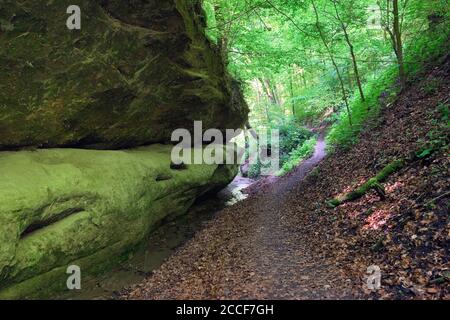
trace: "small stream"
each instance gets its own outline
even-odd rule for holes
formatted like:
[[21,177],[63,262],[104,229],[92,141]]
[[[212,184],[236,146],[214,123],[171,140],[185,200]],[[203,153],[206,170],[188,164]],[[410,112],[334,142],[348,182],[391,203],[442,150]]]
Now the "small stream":
[[141,282],[155,270],[157,270],[163,263],[169,257],[180,247],[193,237],[197,231],[201,230],[205,223],[210,220],[220,211],[225,208],[245,199],[248,196],[244,194],[241,191],[255,182],[253,180],[239,176],[237,176],[233,182],[216,195],[201,199],[190,209],[187,214],[180,217],[173,221],[164,224],[151,234],[142,249],[135,253],[133,257],[128,261],[118,266],[112,270],[100,276],[92,277],[86,277],[82,279],[82,289],[58,296],[57,299],[87,300],[96,299],[109,299],[114,298],[117,292],[134,284]]

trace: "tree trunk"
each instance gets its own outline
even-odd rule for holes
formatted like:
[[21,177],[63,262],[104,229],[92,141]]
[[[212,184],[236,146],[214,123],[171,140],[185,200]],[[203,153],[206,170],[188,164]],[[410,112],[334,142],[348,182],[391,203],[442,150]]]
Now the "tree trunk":
[[277,89],[276,87],[270,79],[266,79],[265,82],[268,94],[269,95],[271,100],[274,105],[281,106],[280,100],[278,96]]
[[270,90],[266,87],[266,83],[264,79],[259,79],[259,83],[260,82],[264,92],[266,93],[267,99],[267,103],[263,103],[265,112],[267,119],[267,123],[270,127],[271,120],[270,117],[269,106],[268,106],[270,101],[271,104],[272,102],[270,94]]
[[[383,24],[384,29],[389,35],[394,52],[396,56],[398,65],[400,82],[402,90],[406,84],[406,75],[404,65],[404,57],[402,39],[402,34],[399,9],[398,0],[390,0],[386,0],[386,20]],[[390,7],[391,1],[392,1],[392,7],[393,21],[391,27],[391,21],[390,17],[391,13]],[[380,1],[377,2],[381,10],[382,7]],[[405,10],[406,3],[402,10]]]
[[335,0],[333,0],[333,2],[336,14],[342,29],[343,30],[346,42],[349,48],[352,61],[353,67],[354,72],[358,88],[362,102],[365,102],[365,96],[363,91],[362,86],[360,75],[355,53],[354,51],[354,47],[351,41],[344,22],[341,18]]
[[316,18],[316,26],[319,33],[321,39],[325,47],[331,61],[334,67],[338,77],[342,91],[343,99],[345,103],[348,114],[348,116],[350,127],[353,127],[351,111],[349,105],[347,94],[346,92],[344,82],[341,73],[335,60],[332,52],[327,42],[324,34],[320,25],[320,21],[318,11],[314,0],[312,2],[312,3]]
[[294,117],[296,116],[295,107],[294,94],[293,77],[294,70],[291,67],[290,72],[290,91],[291,99],[292,113]]
[[400,16],[399,11],[398,0],[393,0],[393,15],[394,19],[393,24],[393,31],[395,39],[396,53],[397,58],[399,67],[399,73],[401,85],[402,89],[406,86],[406,76],[404,66],[403,44],[402,43],[402,34],[400,26]]
[[262,79],[260,80],[263,87],[265,93],[267,97],[269,102],[274,105],[278,104],[277,103],[276,98],[273,93],[270,83],[271,82],[267,79]]

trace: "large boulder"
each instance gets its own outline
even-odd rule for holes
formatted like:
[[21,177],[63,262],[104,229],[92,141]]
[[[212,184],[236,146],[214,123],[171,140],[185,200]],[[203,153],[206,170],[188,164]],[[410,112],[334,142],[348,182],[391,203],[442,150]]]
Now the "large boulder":
[[171,146],[155,145],[126,151],[108,151],[65,149],[11,152],[0,152],[0,298],[24,298],[45,297],[53,292],[66,289],[67,269],[68,265],[78,265],[84,275],[99,272],[118,262],[127,258],[129,253],[165,218],[185,213],[197,197],[209,191],[227,185],[237,173],[238,166],[212,165],[189,165],[183,170],[171,170]]
[[82,15],[81,30],[69,30],[66,26],[68,6],[74,3],[70,0],[46,1],[24,0],[2,0],[0,7],[0,150],[29,146],[46,147],[69,146],[96,148],[122,148],[168,141],[175,128],[192,128],[194,120],[203,120],[203,128],[239,128],[246,122],[248,109],[237,86],[229,77],[222,62],[220,52],[206,39],[204,16],[199,0],[78,0]]

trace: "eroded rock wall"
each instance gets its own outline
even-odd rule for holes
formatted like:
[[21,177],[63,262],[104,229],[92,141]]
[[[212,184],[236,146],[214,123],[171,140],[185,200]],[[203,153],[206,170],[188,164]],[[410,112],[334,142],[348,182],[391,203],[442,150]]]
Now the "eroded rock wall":
[[107,151],[68,149],[55,149],[0,153],[0,298],[46,298],[54,292],[66,290],[67,270],[68,265],[78,265],[85,276],[93,272],[99,272],[118,262],[127,258],[129,253],[166,217],[185,213],[197,197],[208,191],[226,186],[237,174],[238,166],[188,165],[185,170],[170,170],[171,146],[154,145],[127,151]]
[[[170,169],[171,147],[158,144],[170,141],[173,130],[180,128],[192,129],[194,121],[203,121],[203,128],[235,129],[243,126],[247,119],[248,109],[236,84],[225,71],[220,52],[207,40],[204,31],[205,23],[200,0],[79,0],[75,3],[81,8],[81,30],[70,30],[66,27],[67,9],[72,1],[0,0],[0,298],[46,297],[53,292],[66,289],[67,265],[79,265],[84,272],[99,272],[126,258],[164,218],[185,213],[199,195],[226,186],[237,173],[237,166],[189,165],[186,170],[176,171]],[[90,150],[86,149],[123,149],[119,150]],[[73,149],[61,149],[57,147],[77,147]]]
[[203,120],[203,128],[239,128],[246,122],[248,109],[238,88],[229,77],[221,60],[221,55],[207,39],[204,32],[205,24],[200,0],[135,0],[131,1],[111,0],[77,0],[82,12],[82,30],[67,30],[67,8],[74,1],[1,0],[0,5],[0,150],[28,146],[45,147],[72,146],[90,148],[123,148],[169,141],[173,130],[177,128],[192,128],[194,120]]

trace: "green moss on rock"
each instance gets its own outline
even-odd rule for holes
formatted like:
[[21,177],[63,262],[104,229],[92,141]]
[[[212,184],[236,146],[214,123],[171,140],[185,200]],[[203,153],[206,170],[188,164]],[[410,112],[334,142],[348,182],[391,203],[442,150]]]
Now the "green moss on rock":
[[349,192],[337,198],[327,201],[327,205],[331,208],[337,207],[347,202],[353,201],[358,199],[362,197],[371,190],[375,190],[383,198],[385,194],[384,187],[380,184],[387,180],[389,176],[397,172],[405,166],[405,161],[401,160],[395,160],[382,169],[376,176],[370,179],[354,191]]
[[[65,149],[56,149],[0,153],[0,266],[0,298],[28,298],[41,297],[55,290],[64,290],[67,278],[66,269],[71,264],[79,265],[83,273],[97,272],[120,260],[127,258],[127,254],[140,244],[143,240],[162,219],[168,216],[183,214],[193,203],[196,198],[208,191],[225,185],[231,181],[237,172],[237,166],[197,165],[188,165],[185,171],[170,170],[170,146],[154,145],[127,151],[104,151]],[[171,178],[161,180],[161,176]]]
[[229,77],[221,60],[221,54],[207,39],[204,33],[205,25],[200,0],[167,0],[153,1],[135,0],[132,4],[118,0],[77,0],[82,12],[82,29],[70,31],[66,27],[66,8],[73,3],[67,0],[53,1],[5,0],[0,2],[0,64],[2,68],[0,75],[0,149],[28,146],[48,147],[63,146],[82,146],[92,148],[120,148],[168,141],[174,128],[192,128],[194,120],[203,120],[203,128],[240,128],[246,121],[248,110],[240,92]]

